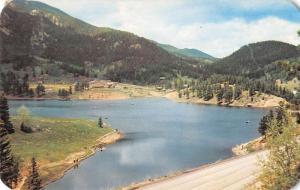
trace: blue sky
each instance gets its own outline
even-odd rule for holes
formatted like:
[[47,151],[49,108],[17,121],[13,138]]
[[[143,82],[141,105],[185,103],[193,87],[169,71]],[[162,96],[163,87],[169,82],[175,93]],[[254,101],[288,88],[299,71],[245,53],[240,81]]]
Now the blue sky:
[[295,32],[300,28],[300,11],[290,2],[299,3],[300,0],[75,0],[40,0],[58,8],[73,16],[95,25],[109,27],[117,29],[129,31],[141,36],[163,43],[170,44],[180,48],[197,48],[210,54],[217,57],[224,57],[246,44],[266,40],[277,40],[295,44],[300,44],[300,39]]

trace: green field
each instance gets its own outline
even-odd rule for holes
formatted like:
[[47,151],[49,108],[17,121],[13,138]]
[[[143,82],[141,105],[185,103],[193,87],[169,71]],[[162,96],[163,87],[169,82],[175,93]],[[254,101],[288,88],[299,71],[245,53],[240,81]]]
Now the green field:
[[91,153],[90,147],[96,144],[96,140],[100,138],[104,135],[113,131],[111,128],[99,128],[96,121],[81,119],[50,118],[38,117],[33,117],[26,123],[37,131],[29,134],[22,132],[19,127],[21,122],[13,116],[12,121],[16,129],[16,133],[12,134],[10,138],[14,155],[18,157],[21,161],[22,171],[26,173],[26,169],[30,163],[30,158],[35,157],[38,163],[41,167],[42,178],[46,181],[55,178],[63,172],[66,168],[70,166],[70,163],[63,163],[62,161],[73,154],[80,153],[79,156],[84,157]]

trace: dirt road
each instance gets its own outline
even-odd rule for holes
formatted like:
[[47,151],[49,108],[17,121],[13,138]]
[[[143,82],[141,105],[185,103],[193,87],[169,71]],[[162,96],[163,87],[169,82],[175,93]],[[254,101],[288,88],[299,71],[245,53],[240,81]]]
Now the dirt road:
[[143,190],[222,190],[239,190],[243,189],[250,183],[254,181],[257,176],[259,172],[259,158],[264,158],[267,152],[257,152],[259,153],[254,153],[244,156],[230,159],[220,162],[202,167],[186,172],[181,175],[153,183],[139,188]]

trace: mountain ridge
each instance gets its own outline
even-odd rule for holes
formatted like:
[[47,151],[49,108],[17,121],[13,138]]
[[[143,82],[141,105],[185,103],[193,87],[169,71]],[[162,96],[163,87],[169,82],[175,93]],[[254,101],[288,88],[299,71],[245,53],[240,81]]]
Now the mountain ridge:
[[263,70],[266,66],[271,64],[275,61],[290,58],[296,57],[300,56],[300,52],[297,46],[283,42],[271,40],[269,41],[264,41],[255,43],[251,43],[247,45],[243,46],[238,50],[234,52],[230,55],[224,58],[217,61],[216,64],[208,66],[214,71],[219,74],[224,74],[243,75],[251,77],[259,77],[265,75]]
[[41,69],[54,70],[62,74],[66,72],[118,81],[141,83],[154,83],[159,82],[160,77],[172,78],[182,74],[192,77],[197,75],[195,67],[200,61],[181,58],[173,55],[158,46],[150,40],[138,36],[128,32],[104,28],[98,28],[72,17],[57,9],[39,2],[14,0],[5,7],[1,14],[0,36],[1,38],[1,63],[11,63],[17,68],[37,66],[42,67],[41,63],[37,62],[35,57],[39,57],[48,60],[47,67],[52,67]]
[[208,54],[197,49],[193,49],[187,48],[180,49],[174,46],[166,44],[162,44],[158,43],[158,46],[168,51],[169,52],[174,54],[178,56],[183,56],[195,58],[200,58],[209,60],[214,61],[216,60],[216,58]]
[[198,50],[190,49],[179,49],[173,46],[169,45],[160,44],[154,41],[143,38],[131,33],[107,28],[96,27],[73,17],[56,8],[50,6],[46,4],[34,1],[14,0],[3,9],[0,20],[0,59],[2,64],[11,64],[14,69],[19,69],[36,67],[40,70],[52,70],[54,75],[63,75],[69,73],[85,76],[122,82],[130,82],[140,84],[159,84],[161,77],[171,80],[179,76],[186,76],[192,78],[207,78],[207,76],[214,74],[244,76],[252,78],[258,78],[263,77],[270,72],[270,68],[274,68],[272,64],[275,61],[300,56],[298,47],[287,43],[275,41],[267,41],[249,44],[232,53],[232,54],[222,59],[213,59],[213,57]]

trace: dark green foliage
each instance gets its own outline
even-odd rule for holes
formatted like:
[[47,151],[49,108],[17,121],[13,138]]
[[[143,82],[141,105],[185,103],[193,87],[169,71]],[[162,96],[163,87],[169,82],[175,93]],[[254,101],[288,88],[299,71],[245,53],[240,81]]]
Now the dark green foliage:
[[[127,32],[123,32],[115,30],[99,28],[89,25],[58,11],[47,11],[55,9],[44,4],[41,7],[39,3],[19,3],[13,2],[10,6],[6,6],[1,12],[7,16],[1,18],[1,22],[2,26],[9,29],[12,34],[8,36],[4,33],[0,32],[0,38],[2,38],[1,59],[1,63],[16,63],[16,59],[25,61],[27,63],[17,64],[20,69],[26,66],[32,66],[39,63],[35,59],[36,56],[53,61],[61,69],[68,73],[72,73],[76,76],[80,75],[85,76],[94,76],[95,72],[99,73],[107,79],[120,82],[129,82],[137,84],[154,84],[158,83],[161,76],[168,78],[173,78],[180,74],[196,78],[200,69],[199,60],[192,60],[178,57],[171,54],[159,47],[154,42]],[[33,45],[31,42],[32,37],[40,38],[37,36],[42,25],[43,31],[49,36],[40,40],[38,45]],[[58,26],[44,14],[49,14],[57,17],[60,23],[64,23],[64,26]],[[36,15],[29,14],[31,10],[39,10],[42,9],[40,14]],[[82,26],[78,28],[78,23]],[[84,28],[90,28],[85,31]],[[42,44],[46,44],[45,48]],[[13,6],[14,3],[18,5]],[[23,56],[21,60],[20,55]],[[55,62],[61,62],[60,64]]]
[[235,86],[234,93],[234,98],[233,96],[234,100],[238,100],[241,96],[242,94],[242,90],[239,86]]
[[69,91],[65,89],[59,89],[58,93],[58,97],[59,96],[63,98],[68,98],[70,94],[70,91]]
[[37,87],[36,88],[36,93],[38,97],[44,96],[45,94],[45,86],[44,88],[43,84],[39,83]]
[[[286,99],[293,104],[300,105],[300,97],[296,97],[289,90],[278,88],[275,82],[278,78],[285,82],[295,77],[300,78],[300,64],[297,58],[300,54],[296,46],[281,42],[269,41],[252,44],[243,47],[229,56],[214,63],[204,63],[198,60],[175,56],[159,47],[153,42],[130,33],[104,28],[95,27],[72,17],[59,10],[42,3],[36,2],[21,3],[17,1],[10,6],[6,6],[2,12],[1,25],[11,31],[9,36],[0,30],[1,48],[1,63],[11,63],[18,70],[27,66],[41,66],[35,57],[40,57],[48,61],[49,65],[53,66],[64,73],[72,73],[74,77],[89,76],[108,79],[119,82],[129,82],[135,84],[161,84],[160,77],[166,78],[164,87],[171,88],[170,82],[180,76],[185,76],[199,80],[190,86],[192,94],[210,101],[215,95],[219,101],[229,102],[233,99],[238,99],[241,95],[242,90],[248,90],[250,96],[260,93],[272,94]],[[15,95],[25,95],[32,96],[32,92],[28,87],[28,76],[16,77],[5,74],[1,79],[4,92]],[[86,87],[83,81],[76,84],[74,91],[83,91]],[[174,87],[182,91],[184,84],[181,79],[174,82]],[[49,19],[49,15],[57,17],[62,26],[58,26]],[[228,83],[232,87],[225,90],[215,86]],[[40,38],[39,34],[41,26],[48,37]],[[31,38],[40,39],[38,46],[31,43]],[[40,14],[34,15],[30,14],[32,10],[39,10]],[[289,64],[277,60],[288,59]],[[36,75],[34,69],[32,75]],[[184,91],[185,95],[190,95]]]
[[248,92],[250,97],[251,97],[255,95],[255,90],[253,86],[250,86]]
[[5,94],[17,96],[28,96],[30,92],[29,85],[29,76],[30,75],[26,74],[22,77],[21,77],[17,75],[13,72],[10,71],[6,73],[1,73],[1,85],[3,90]]
[[34,90],[31,88],[30,87],[28,94],[29,97],[33,98],[35,94],[34,95]]
[[39,176],[37,164],[35,158],[32,158],[32,164],[30,174],[28,181],[28,189],[31,190],[41,190],[43,189],[41,183],[40,174]]
[[87,82],[76,82],[75,85],[75,91],[79,92],[77,91],[79,91],[83,92],[84,90],[89,88],[89,83]]
[[223,98],[224,90],[220,84],[217,84],[215,88],[215,92],[217,99],[218,102],[221,102]]
[[282,125],[284,125],[288,123],[288,118],[287,114],[286,109],[281,106],[280,107],[276,109],[276,120]]
[[211,87],[209,86],[208,85],[204,92],[203,97],[204,100],[207,101],[211,100],[213,97],[213,92]]
[[32,77],[35,78],[36,76],[36,72],[34,66],[32,69]]
[[101,128],[105,127],[103,125],[102,117],[99,117],[98,124],[99,127]]
[[4,123],[4,127],[7,131],[10,134],[15,132],[15,131],[12,124],[10,120],[9,110],[9,106],[8,103],[7,98],[2,95],[0,97],[0,118],[3,122]]
[[223,99],[224,97],[225,103],[230,103],[232,101],[233,97],[233,91],[232,87],[228,86],[230,85],[225,85],[224,90]]
[[264,76],[264,69],[263,69],[266,65],[270,64],[275,61],[288,58],[295,57],[300,55],[297,47],[289,44],[275,41],[264,41],[266,42],[261,42],[247,45],[243,47],[239,50],[235,52],[231,55],[221,60],[216,64],[209,66],[212,71],[216,73],[223,74],[242,75],[253,78],[259,78]]
[[261,119],[260,124],[258,130],[259,131],[261,135],[265,135],[269,128],[270,128],[271,124],[270,122],[275,119],[277,123],[277,131],[280,133],[282,133],[284,126],[287,126],[289,122],[288,120],[288,116],[285,108],[282,107],[276,108],[275,113],[274,114],[273,110],[270,110],[269,114],[265,116]]
[[8,135],[3,123],[0,122],[0,175],[2,182],[4,182],[8,187],[13,188],[13,186],[17,185],[18,180],[19,176],[19,167],[18,163],[14,158],[11,153],[11,149],[9,140],[8,139]]
[[265,116],[261,119],[260,124],[258,130],[261,135],[265,135],[267,131],[267,130],[269,127],[269,125],[271,121],[274,117],[273,110],[269,110],[271,111]]
[[73,94],[73,90],[72,86],[69,86],[69,94]]

